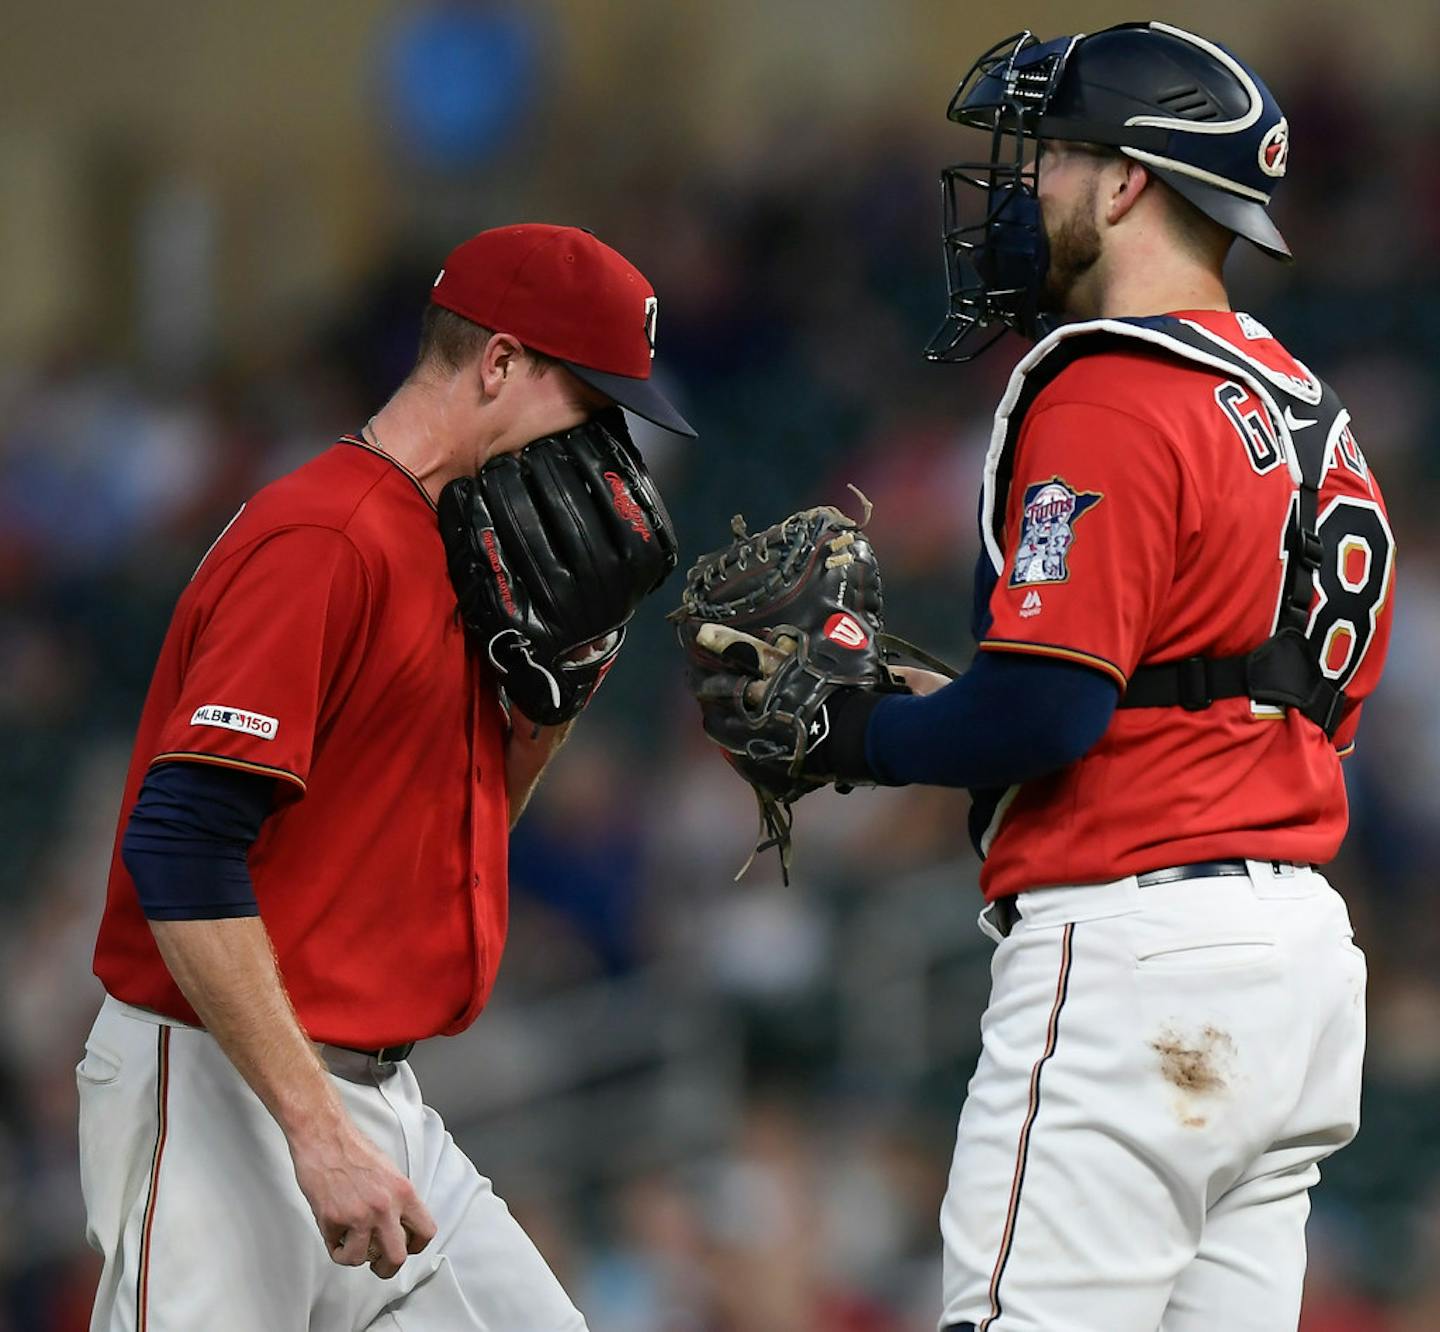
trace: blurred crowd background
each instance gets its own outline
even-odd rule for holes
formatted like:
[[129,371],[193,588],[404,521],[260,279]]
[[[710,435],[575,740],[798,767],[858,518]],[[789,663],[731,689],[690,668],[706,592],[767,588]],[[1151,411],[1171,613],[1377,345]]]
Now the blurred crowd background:
[[[421,304],[445,250],[478,228],[519,219],[585,224],[638,263],[659,290],[659,363],[702,438],[696,445],[637,431],[675,512],[686,562],[723,540],[732,512],[764,524],[803,504],[847,501],[850,481],[872,498],[893,627],[964,663],[977,477],[990,412],[1019,346],[1006,342],[970,369],[928,365],[919,352],[944,310],[936,170],[958,153],[943,107],[975,53],[1025,22],[1046,36],[1143,16],[1115,3],[1037,2],[1025,11],[922,0],[348,1],[343,5],[52,2],[6,15],[0,79],[0,953],[0,1332],[72,1332],[85,1326],[96,1266],[85,1245],[75,1159],[73,1069],[100,995],[88,968],[133,726],[173,601],[200,555],[244,497],[364,422],[408,370]],[[936,1215],[989,977],[963,794],[925,789],[811,797],[798,810],[797,875],[787,889],[767,857],[733,883],[755,831],[750,795],[701,738],[662,618],[659,597],[514,836],[514,930],[493,1007],[470,1033],[417,1054],[422,1082],[482,1171],[495,1180],[600,1332],[912,1332],[933,1327],[940,1285]],[[1299,261],[1283,268],[1236,249],[1235,296],[1340,390],[1387,495],[1401,550],[1396,629],[1388,674],[1346,767],[1354,826],[1332,877],[1347,895],[1372,971],[1364,1128],[1315,1194],[1305,1332],[1431,1332],[1440,1325],[1440,920],[1433,901],[1440,771],[1440,553],[1431,521],[1440,493],[1440,96],[1432,77],[1440,17],[1430,0],[1395,0],[1380,12],[1340,3],[1250,4],[1217,0],[1153,11],[1233,44],[1259,66],[1290,116],[1294,153],[1275,211]]]

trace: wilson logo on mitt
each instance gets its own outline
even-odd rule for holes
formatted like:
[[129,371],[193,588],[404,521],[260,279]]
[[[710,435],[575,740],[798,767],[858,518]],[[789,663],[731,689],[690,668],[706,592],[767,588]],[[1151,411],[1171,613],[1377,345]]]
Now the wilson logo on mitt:
[[615,471],[606,471],[604,477],[612,491],[615,510],[620,516],[645,543],[651,542],[651,533],[642,510],[631,494],[623,478]]
[[822,631],[823,636],[841,647],[851,650],[861,650],[869,644],[870,636],[864,627],[852,616],[844,612],[838,612],[831,615],[824,624]]
[[881,654],[883,608],[878,563],[863,528],[871,507],[861,494],[864,513],[858,522],[831,505],[799,511],[761,532],[749,533],[740,514],[732,520],[732,544],[702,557],[689,572],[680,607],[671,614],[687,657],[690,687],[700,705],[704,729],[756,794],[762,824],[756,851],[775,845],[780,851],[782,877],[788,881],[793,802],[833,780],[822,765],[831,723],[829,701],[838,689],[891,687],[892,681]]

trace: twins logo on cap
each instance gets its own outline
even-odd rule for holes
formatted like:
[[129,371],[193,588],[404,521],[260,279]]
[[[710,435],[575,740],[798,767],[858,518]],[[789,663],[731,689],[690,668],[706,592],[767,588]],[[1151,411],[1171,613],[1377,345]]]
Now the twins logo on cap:
[[649,281],[627,259],[584,229],[544,224],[520,224],[483,231],[451,250],[433,285],[430,301],[493,332],[510,334],[526,347],[561,362],[569,372],[622,407],[672,432],[693,436],[695,432],[652,380],[658,302]]
[[1266,175],[1277,178],[1282,178],[1286,174],[1289,146],[1289,129],[1287,119],[1283,118],[1269,130],[1262,141],[1259,150],[1259,165]]

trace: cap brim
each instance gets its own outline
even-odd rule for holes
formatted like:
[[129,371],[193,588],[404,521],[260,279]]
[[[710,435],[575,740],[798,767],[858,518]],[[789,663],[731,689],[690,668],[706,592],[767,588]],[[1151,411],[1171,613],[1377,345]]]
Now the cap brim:
[[668,431],[691,437],[697,437],[697,433],[658,389],[652,380],[620,375],[600,371],[564,360],[565,367],[583,382],[608,396],[622,407]]
[[1212,219],[1276,258],[1288,261],[1293,257],[1289,246],[1261,203],[1243,198],[1197,180],[1182,173],[1145,163],[1168,185]]

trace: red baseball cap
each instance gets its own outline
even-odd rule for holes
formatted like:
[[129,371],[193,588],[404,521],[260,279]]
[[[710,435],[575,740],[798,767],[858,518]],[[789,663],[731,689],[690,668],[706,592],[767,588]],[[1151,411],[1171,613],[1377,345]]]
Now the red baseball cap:
[[493,331],[509,333],[527,347],[561,361],[576,376],[627,409],[668,430],[694,437],[696,432],[651,381],[657,304],[652,285],[623,256],[583,229],[545,224],[519,224],[483,231],[453,249],[432,286],[431,301]]

